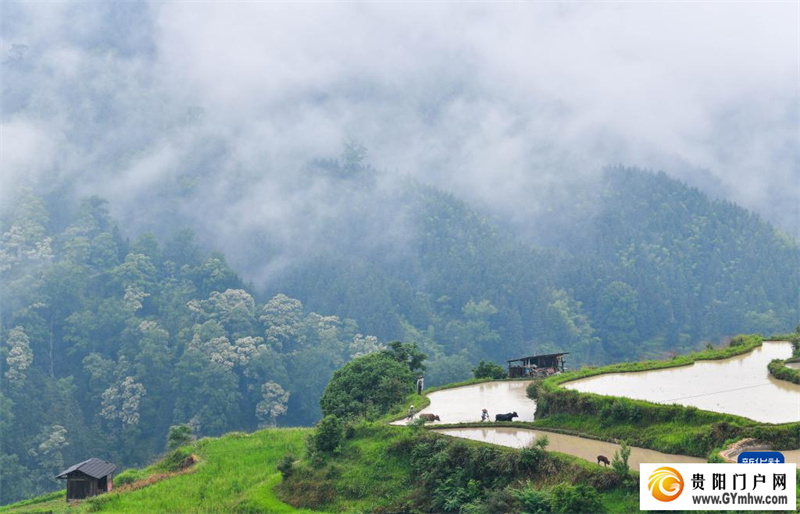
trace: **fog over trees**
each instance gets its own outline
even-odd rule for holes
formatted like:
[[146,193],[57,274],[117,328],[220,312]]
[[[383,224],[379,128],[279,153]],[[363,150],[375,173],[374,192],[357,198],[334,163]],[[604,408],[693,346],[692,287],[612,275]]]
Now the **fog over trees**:
[[0,501],[4,503],[56,488],[55,471],[96,454],[125,467],[143,463],[164,449],[168,434],[203,436],[276,425],[309,425],[321,418],[320,398],[333,373],[357,357],[377,354],[397,340],[415,344],[427,355],[426,386],[467,379],[482,360],[500,362],[536,352],[569,351],[571,367],[687,352],[742,332],[792,331],[800,318],[798,94],[797,6],[787,4],[519,4],[3,3],[0,20],[1,104],[0,193]]

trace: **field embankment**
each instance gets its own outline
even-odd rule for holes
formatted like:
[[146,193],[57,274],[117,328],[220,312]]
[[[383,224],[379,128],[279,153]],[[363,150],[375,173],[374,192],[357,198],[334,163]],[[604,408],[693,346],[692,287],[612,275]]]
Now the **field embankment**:
[[600,368],[590,368],[555,376],[529,386],[528,396],[537,401],[536,427],[568,431],[574,434],[585,434],[608,440],[627,440],[629,444],[668,453],[675,453],[709,458],[715,449],[723,447],[730,441],[746,437],[753,437],[778,449],[797,449],[800,435],[800,423],[788,423],[776,425],[760,423],[738,416],[702,410],[691,406],[656,404],[647,401],[580,392],[562,387],[565,382],[602,374],[637,372],[689,365],[699,360],[724,359],[751,351],[763,343],[760,336],[736,336],[729,347],[676,357],[668,360],[617,364]]

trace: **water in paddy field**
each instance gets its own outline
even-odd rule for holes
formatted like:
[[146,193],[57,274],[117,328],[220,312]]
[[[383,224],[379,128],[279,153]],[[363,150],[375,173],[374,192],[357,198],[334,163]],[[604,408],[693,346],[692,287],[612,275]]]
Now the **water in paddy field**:
[[785,342],[764,342],[762,346],[746,354],[722,360],[700,361],[688,366],[641,372],[604,374],[561,384],[566,388],[586,392],[644,400],[664,404],[679,404],[711,411],[737,415],[761,422],[782,423],[800,421],[800,385],[773,378],[766,369],[770,360],[790,358],[792,351],[791,343]]
[[[619,447],[617,444],[579,437],[550,432],[509,427],[487,427],[485,428],[466,428],[440,429],[436,432],[452,436],[485,442],[519,449],[530,445],[538,438],[546,435],[550,441],[547,450],[573,455],[588,461],[597,463],[597,455],[604,455],[610,460]],[[656,462],[665,463],[706,463],[706,459],[688,456],[661,453],[657,451],[635,447],[631,447],[631,454],[628,463],[637,470],[640,463]]]
[[[490,382],[436,391],[429,394],[430,405],[420,412],[425,413],[432,413],[438,415],[441,421],[434,423],[448,424],[466,422],[479,422],[481,418],[481,411],[484,407],[489,411],[490,419],[494,420],[496,414],[516,412],[520,417],[514,417],[514,421],[533,421],[536,406],[535,402],[526,397],[526,388],[530,381],[504,381],[502,382]],[[395,424],[406,424],[405,420],[395,421]]]

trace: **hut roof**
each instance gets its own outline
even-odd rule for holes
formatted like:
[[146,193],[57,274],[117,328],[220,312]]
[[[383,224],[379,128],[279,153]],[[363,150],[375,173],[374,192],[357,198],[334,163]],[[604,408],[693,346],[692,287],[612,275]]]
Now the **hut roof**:
[[97,458],[91,458],[78,464],[74,465],[57,475],[56,478],[65,478],[71,473],[79,471],[93,478],[100,479],[112,473],[116,470],[116,466],[112,463],[101,460]]
[[569,354],[569,352],[563,352],[561,353],[546,354],[540,355],[535,355],[506,361],[510,363],[512,362],[521,361],[529,359],[548,357],[555,357]]

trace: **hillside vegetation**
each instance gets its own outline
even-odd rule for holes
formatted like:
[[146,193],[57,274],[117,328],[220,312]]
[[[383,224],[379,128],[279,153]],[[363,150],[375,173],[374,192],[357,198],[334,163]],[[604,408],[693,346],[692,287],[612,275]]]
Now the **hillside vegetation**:
[[[218,438],[205,438],[180,448],[153,465],[140,470],[127,470],[115,478],[115,491],[69,506],[65,503],[65,491],[60,491],[15,505],[0,508],[0,512],[117,512],[121,513],[170,512],[302,512],[280,501],[275,495],[273,489],[282,479],[277,467],[284,454],[302,454],[305,438],[311,429],[266,429],[249,434],[234,433]],[[182,470],[179,464],[192,455],[196,455],[198,462]]]
[[[53,475],[92,454],[126,467],[142,465],[163,450],[170,426],[186,425],[199,437],[277,425],[311,425],[321,417],[319,400],[333,372],[356,357],[378,351],[394,339],[415,343],[429,356],[425,378],[427,387],[465,380],[482,358],[499,362],[535,352],[570,351],[570,365],[611,363],[696,349],[704,339],[718,340],[742,331],[790,331],[799,317],[795,295],[800,286],[798,243],[736,205],[716,201],[664,175],[629,169],[609,169],[598,190],[574,191],[571,205],[523,229],[505,220],[489,219],[473,206],[441,190],[410,182],[389,193],[376,186],[373,167],[359,165],[357,173],[337,174],[321,169],[307,171],[328,176],[320,204],[336,206],[337,218],[316,229],[330,235],[326,245],[289,261],[262,288],[246,282],[227,263],[224,255],[200,247],[189,232],[164,221],[172,233],[124,235],[133,229],[116,224],[105,201],[90,197],[78,206],[25,189],[2,214],[3,232],[0,242],[0,279],[3,289],[0,317],[0,504],[44,493],[59,486]],[[275,254],[270,240],[262,240],[264,260]]]
[[[115,491],[70,506],[64,502],[63,491],[1,508],[0,512],[294,512],[298,509],[334,512],[459,512],[476,514],[536,512],[631,512],[638,509],[638,472],[629,468],[621,450],[608,468],[548,450],[547,439],[539,436],[532,446],[517,450],[449,437],[429,431],[420,420],[408,426],[391,426],[386,423],[401,416],[411,401],[422,407],[428,400],[410,392],[414,371],[423,368],[425,357],[414,345],[397,343],[382,351],[358,357],[337,371],[324,392],[322,406],[325,416],[314,429],[264,429],[251,434],[236,432],[186,443],[143,470],[127,469],[115,478]],[[629,363],[561,375],[532,383],[529,393],[538,400],[544,418],[531,422],[467,424],[463,426],[541,428],[627,443],[667,452],[703,456],[717,462],[716,451],[740,437],[755,437],[780,449],[796,448],[800,423],[772,425],[677,405],[663,405],[576,392],[558,387],[563,380],[604,372],[662,368],[701,359],[723,358],[752,349],[762,343],[759,336],[736,336],[729,347],[665,361]]]
[[[615,473],[567,456],[548,453],[539,448],[518,451],[454,439],[417,429],[390,427],[380,423],[359,423],[350,426],[340,444],[331,452],[304,454],[303,440],[310,430],[290,429],[268,429],[249,434],[231,434],[218,438],[204,439],[170,454],[162,461],[140,471],[126,471],[115,482],[131,482],[99,497],[67,505],[62,491],[1,508],[0,512],[116,512],[123,513],[160,512],[232,512],[236,513],[329,511],[334,512],[421,512],[442,511],[491,512],[519,512],[531,501],[543,502],[549,510],[554,495],[558,496],[557,505],[567,508],[582,505],[594,511],[631,511],[639,502],[631,486],[625,486]],[[200,461],[184,471],[175,468],[173,464],[194,453]]]

